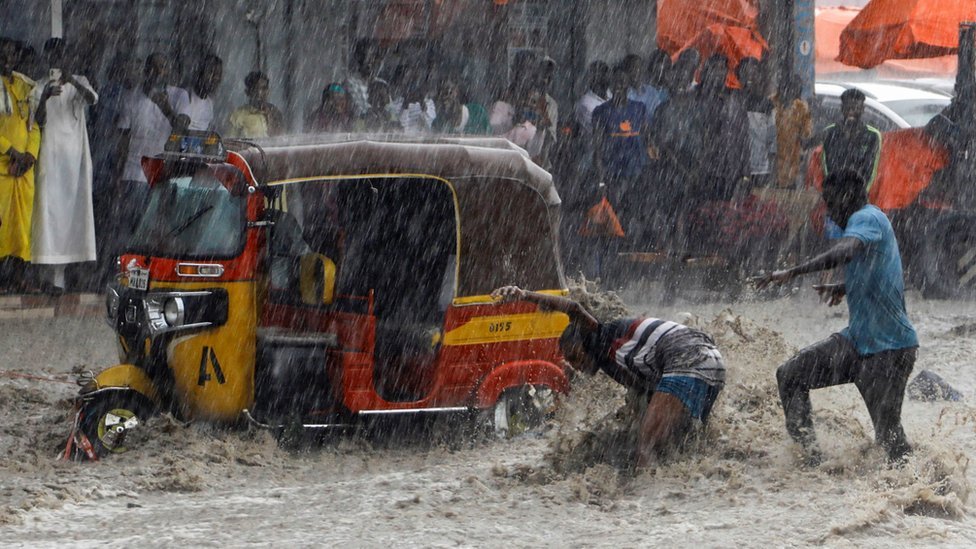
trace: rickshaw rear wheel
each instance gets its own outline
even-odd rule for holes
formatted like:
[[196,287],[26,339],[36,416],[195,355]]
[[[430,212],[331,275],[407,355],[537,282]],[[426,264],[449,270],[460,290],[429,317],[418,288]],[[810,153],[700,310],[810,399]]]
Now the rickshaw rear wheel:
[[503,392],[494,406],[492,418],[492,425],[495,436],[502,439],[513,438],[541,427],[552,415],[555,409],[555,394],[551,388],[544,386],[524,385],[517,387],[511,388]]
[[132,433],[141,428],[145,420],[152,415],[153,407],[150,401],[134,391],[121,391],[100,394],[82,404],[82,416],[79,426],[80,431],[87,437],[97,457],[101,458],[111,454],[120,454],[129,450],[126,440],[132,441]]

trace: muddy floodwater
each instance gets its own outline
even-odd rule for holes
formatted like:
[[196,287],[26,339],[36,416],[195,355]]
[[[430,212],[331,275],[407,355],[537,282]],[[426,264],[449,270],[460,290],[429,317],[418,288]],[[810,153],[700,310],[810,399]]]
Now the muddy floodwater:
[[970,494],[976,475],[969,461],[976,451],[976,303],[926,301],[910,294],[909,311],[923,341],[915,369],[937,372],[963,395],[961,402],[905,400],[903,423],[917,450],[906,465],[891,469],[874,443],[866,410],[853,385],[814,391],[815,422],[826,459],[819,469],[801,469],[785,432],[774,380],[774,369],[795,350],[846,325],[846,308],[826,309],[806,290],[776,300],[747,300],[732,305],[681,303],[661,310],[640,289],[620,294],[633,313],[678,318],[712,333],[728,363],[728,381],[705,432],[684,457],[635,475],[619,464],[629,442],[612,413],[624,404],[624,393],[604,377],[574,379],[574,389],[546,431],[500,442],[477,434],[455,435],[452,421],[411,428],[400,435],[349,435],[298,450],[282,448],[267,433],[183,425],[164,417],[149,422],[150,437],[131,452],[95,463],[64,463],[55,458],[69,430],[72,368],[102,368],[115,358],[110,331],[100,318],[0,320],[0,544],[7,546],[294,546],[578,546],[756,546],[903,547],[976,545],[976,506]]

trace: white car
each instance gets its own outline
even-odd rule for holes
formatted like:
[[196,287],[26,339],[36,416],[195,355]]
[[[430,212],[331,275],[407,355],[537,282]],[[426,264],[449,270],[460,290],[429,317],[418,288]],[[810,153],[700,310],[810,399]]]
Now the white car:
[[817,82],[815,88],[817,100],[812,109],[815,130],[819,130],[841,119],[841,93],[850,88],[856,88],[862,91],[866,97],[863,121],[883,132],[924,126],[950,103],[952,96],[934,91],[889,83],[867,82]]

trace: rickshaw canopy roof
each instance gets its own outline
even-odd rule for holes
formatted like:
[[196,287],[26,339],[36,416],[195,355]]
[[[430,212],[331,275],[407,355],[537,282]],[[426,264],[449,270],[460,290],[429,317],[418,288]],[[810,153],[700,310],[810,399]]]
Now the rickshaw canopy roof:
[[461,266],[458,281],[458,295],[471,296],[482,295],[501,285],[518,284],[533,289],[563,289],[566,285],[560,262],[558,241],[560,199],[550,174],[534,163],[524,150],[504,139],[443,136],[420,138],[397,135],[329,134],[325,135],[300,135],[248,142],[225,141],[228,150],[246,159],[257,183],[267,185],[316,184],[327,179],[355,179],[363,176],[426,177],[442,179],[450,183],[456,202]]
[[249,141],[225,141],[228,149],[239,154],[248,162],[258,183],[266,184],[306,178],[376,174],[407,174],[436,176],[450,181],[459,178],[489,178],[515,180],[537,192],[549,207],[561,204],[551,175],[533,162],[524,150],[504,138],[446,136],[418,138],[394,134],[308,134]]

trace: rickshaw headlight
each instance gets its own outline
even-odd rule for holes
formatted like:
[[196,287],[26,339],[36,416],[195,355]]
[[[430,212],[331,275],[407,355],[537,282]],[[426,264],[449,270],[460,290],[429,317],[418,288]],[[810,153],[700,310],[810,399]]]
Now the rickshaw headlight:
[[165,322],[170,326],[178,326],[183,324],[185,317],[185,311],[183,299],[178,297],[166,299],[164,304],[163,315]]

